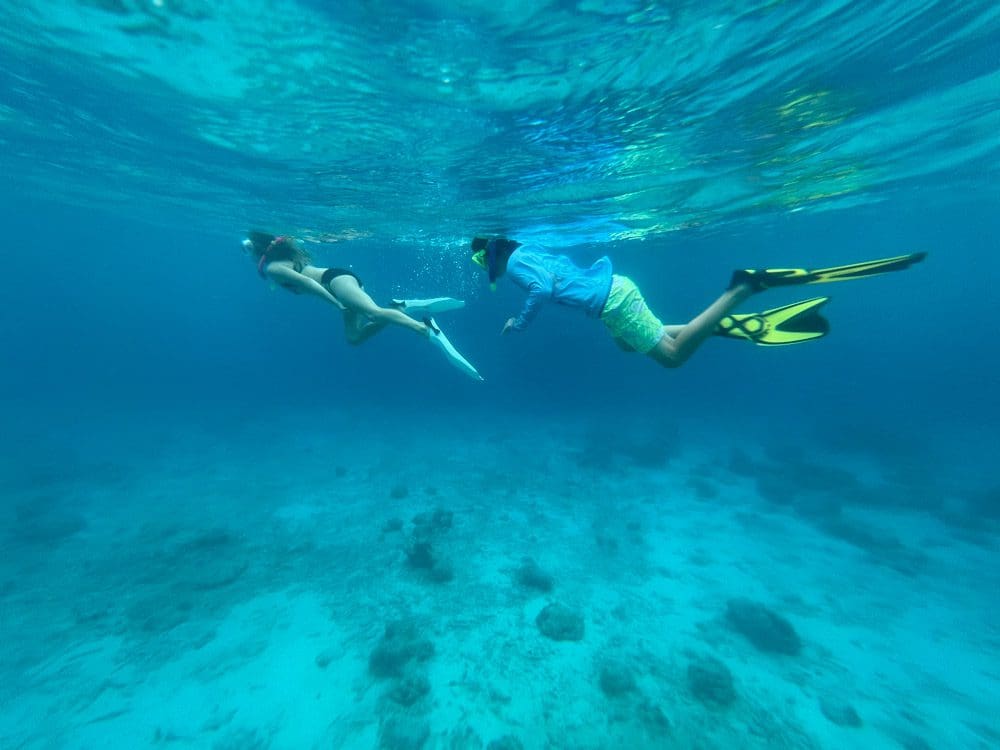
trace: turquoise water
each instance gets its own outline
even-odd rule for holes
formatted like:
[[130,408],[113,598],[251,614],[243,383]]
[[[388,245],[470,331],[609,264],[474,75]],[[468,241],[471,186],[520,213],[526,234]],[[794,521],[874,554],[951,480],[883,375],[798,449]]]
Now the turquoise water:
[[[1000,745],[995,697],[1000,693],[996,347],[994,343],[1000,193],[1000,9],[987,2],[397,2],[86,0],[9,4],[0,9],[0,147],[5,245],[0,353],[0,748],[359,748],[464,750],[650,748],[990,749]],[[551,305],[524,334],[498,336],[523,296],[504,280],[493,294],[468,260],[468,238],[485,232],[536,240],[587,264],[604,253],[640,285],[652,309],[671,323],[690,319],[719,293],[735,267],[825,266],[924,250],[928,260],[898,275],[755,296],[743,312],[828,293],[831,334],[819,342],[773,349],[714,339],[677,372],[617,350],[597,322]],[[263,283],[239,247],[248,228],[296,235],[320,265],[352,267],[375,299],[453,295],[467,304],[437,321],[487,380],[467,380],[418,337],[392,329],[351,348],[330,309]]]

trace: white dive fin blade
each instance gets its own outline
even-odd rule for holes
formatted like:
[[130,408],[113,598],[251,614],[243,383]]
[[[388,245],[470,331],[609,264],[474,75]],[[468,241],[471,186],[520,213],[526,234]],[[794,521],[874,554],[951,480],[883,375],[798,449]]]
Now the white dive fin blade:
[[425,317],[462,308],[466,305],[463,300],[447,297],[419,299],[392,299],[392,305],[412,317],[422,321]]
[[473,365],[466,360],[454,347],[433,320],[427,320],[427,324],[431,327],[430,342],[440,350],[451,364],[475,380],[480,381],[484,380]]

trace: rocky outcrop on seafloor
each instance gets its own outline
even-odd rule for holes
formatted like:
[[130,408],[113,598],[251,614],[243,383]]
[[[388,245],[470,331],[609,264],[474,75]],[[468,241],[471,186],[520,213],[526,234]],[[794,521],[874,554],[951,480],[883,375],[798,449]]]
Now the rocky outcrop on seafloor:
[[526,588],[547,593],[553,589],[554,584],[552,576],[545,571],[530,557],[524,557],[515,574],[515,578],[520,585]]
[[826,718],[833,723],[839,726],[846,727],[860,727],[862,724],[862,720],[852,705],[845,700],[834,696],[822,696],[819,701],[821,711]]
[[433,643],[422,635],[418,626],[413,620],[395,620],[387,623],[382,637],[369,656],[369,669],[372,674],[381,678],[402,676],[406,667],[412,662],[425,662],[433,656],[435,650]]
[[536,624],[542,634],[555,641],[579,641],[583,639],[585,629],[583,616],[579,612],[559,603],[552,603],[543,608],[536,618]]
[[687,684],[692,695],[703,704],[712,709],[724,708],[735,702],[737,696],[732,675],[730,671],[723,662],[712,656],[704,655],[696,657],[688,666],[687,673]]
[[801,650],[802,645],[799,636],[789,621],[763,604],[742,598],[728,600],[725,617],[726,624],[744,637],[757,649],[763,652],[790,655],[797,655]]

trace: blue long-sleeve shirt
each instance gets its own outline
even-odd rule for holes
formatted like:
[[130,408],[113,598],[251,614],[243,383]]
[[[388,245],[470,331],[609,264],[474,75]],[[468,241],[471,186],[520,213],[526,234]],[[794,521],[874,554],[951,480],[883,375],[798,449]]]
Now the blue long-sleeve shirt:
[[508,260],[506,274],[516,285],[526,291],[528,296],[523,308],[512,326],[517,330],[524,330],[535,316],[542,305],[550,301],[563,305],[584,309],[588,316],[596,317],[600,315],[610,292],[612,281],[612,264],[608,257],[602,257],[588,268],[578,267],[568,256],[551,254],[538,245],[523,245],[512,253]]

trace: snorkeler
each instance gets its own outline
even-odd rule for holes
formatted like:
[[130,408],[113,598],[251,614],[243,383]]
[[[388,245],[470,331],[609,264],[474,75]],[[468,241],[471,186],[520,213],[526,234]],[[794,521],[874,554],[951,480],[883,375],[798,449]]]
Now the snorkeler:
[[314,266],[308,253],[291,237],[273,235],[258,231],[250,231],[242,246],[255,262],[259,275],[296,294],[311,294],[337,307],[342,313],[347,341],[354,346],[365,342],[388,325],[397,325],[425,337],[443,353],[450,363],[474,379],[483,380],[475,368],[456,351],[431,316],[438,313],[463,307],[464,301],[446,297],[421,300],[393,300],[390,307],[378,306],[364,289],[360,279],[353,271],[343,268],[325,268]]
[[642,352],[669,369],[679,367],[712,335],[748,340],[761,346],[797,343],[821,337],[829,331],[829,324],[817,311],[830,298],[822,296],[759,313],[731,314],[733,309],[754,294],[772,287],[848,280],[904,269],[926,257],[924,252],[880,260],[816,270],[796,269],[737,270],[724,293],[691,321],[681,325],[664,325],[649,309],[639,289],[630,278],[613,273],[610,258],[602,257],[587,269],[579,267],[567,256],[553,254],[536,245],[524,245],[511,239],[475,237],[472,241],[473,261],[487,272],[492,289],[497,279],[505,275],[529,295],[520,314],[505,321],[501,334],[524,330],[547,301],[582,309],[591,317],[599,317],[622,350]]

